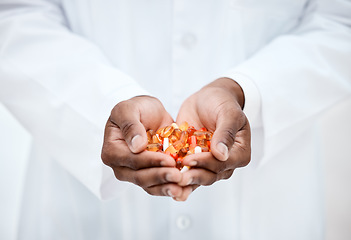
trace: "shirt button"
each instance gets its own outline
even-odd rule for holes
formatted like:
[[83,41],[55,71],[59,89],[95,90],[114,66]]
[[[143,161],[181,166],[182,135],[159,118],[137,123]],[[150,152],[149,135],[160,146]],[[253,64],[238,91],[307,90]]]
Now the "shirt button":
[[194,47],[197,42],[197,40],[196,36],[190,33],[186,34],[184,34],[181,39],[181,43],[185,48],[189,49],[193,47]]
[[191,224],[191,219],[187,216],[181,215],[183,216],[179,216],[176,220],[176,223],[177,227],[181,230],[185,230],[189,228]]

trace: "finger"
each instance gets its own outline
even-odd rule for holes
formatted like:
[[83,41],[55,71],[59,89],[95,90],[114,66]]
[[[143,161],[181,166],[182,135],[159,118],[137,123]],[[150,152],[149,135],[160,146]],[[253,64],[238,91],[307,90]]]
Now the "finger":
[[204,152],[200,153],[194,154],[188,156],[183,159],[183,164],[186,166],[194,167],[198,168],[202,168],[217,174],[224,171],[229,169],[230,168],[235,168],[235,162],[237,158],[236,156],[230,156],[230,159],[227,161],[220,161],[214,157],[214,155],[210,152]]
[[183,187],[182,190],[181,194],[172,198],[175,200],[178,201],[186,201],[189,196],[193,191],[194,189],[195,191],[196,186],[192,187],[194,186],[185,186],[187,187]]
[[114,108],[111,113],[110,120],[120,128],[123,136],[130,150],[134,153],[138,153],[142,151],[146,148],[147,143],[147,139],[145,127],[143,125],[140,120],[140,116],[141,114],[137,104],[134,104],[132,101],[128,100],[119,103]]
[[178,169],[174,168],[162,167],[148,168],[135,171],[135,170],[125,167],[115,167],[114,170],[116,178],[122,181],[127,181],[135,184],[144,188],[148,188],[150,187],[167,183],[176,183],[181,182],[182,176]]
[[192,169],[191,169],[185,173],[183,175],[182,181],[178,184],[183,187],[191,185],[200,185],[207,186],[211,185],[217,181],[224,179],[228,179],[233,174],[234,170],[232,169],[224,171],[218,174],[216,174],[212,172],[205,169],[199,168],[194,168]]
[[137,170],[145,168],[166,166],[171,167],[175,167],[175,162],[173,158],[169,155],[157,152],[144,151],[137,154],[130,152],[126,142],[123,140],[116,140],[111,142],[105,142],[103,146],[102,157],[103,162],[107,165],[111,167],[127,167],[134,170]]
[[181,197],[183,193],[183,188],[177,184],[173,183],[165,183],[167,184],[158,185],[150,187],[143,188],[148,194],[156,196],[168,196],[174,198]]
[[183,159],[183,165],[187,166],[205,169],[217,174],[228,170],[233,169],[240,167],[246,166],[250,161],[251,156],[250,139],[249,133],[247,134],[240,130],[237,135],[236,142],[230,150],[228,159],[225,161],[220,161],[214,157],[214,155],[210,152],[205,152],[194,154],[188,156]]
[[237,132],[244,126],[247,120],[241,109],[233,108],[224,108],[219,111],[216,125],[216,129],[213,135],[211,143],[211,150],[213,154],[218,160],[225,161],[229,158],[229,151],[232,147],[235,141],[235,137]]

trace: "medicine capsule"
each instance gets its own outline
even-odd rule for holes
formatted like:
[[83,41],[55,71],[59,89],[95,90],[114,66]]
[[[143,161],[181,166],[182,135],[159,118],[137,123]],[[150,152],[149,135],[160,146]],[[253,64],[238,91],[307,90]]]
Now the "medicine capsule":
[[152,132],[154,131],[150,130],[146,132],[148,133],[147,134],[148,144],[152,143],[152,137],[153,133]]
[[180,171],[183,167],[183,158],[179,157],[178,158],[176,161],[176,169],[177,167]]
[[179,129],[174,129],[173,134],[172,132],[172,136],[175,136],[178,140],[180,138],[181,134],[183,131],[178,128]]
[[[156,131],[150,130],[147,131],[148,143],[146,150],[150,151],[159,152],[163,152],[171,156],[176,162],[176,167],[180,170],[186,168],[182,162],[184,157],[188,155],[197,153],[202,152],[210,152],[211,141],[213,133],[209,131],[204,127],[197,130],[192,126],[189,126],[188,122],[184,122],[178,126],[174,122],[172,125],[161,128]],[[188,166],[186,170],[190,169]]]
[[152,144],[148,144],[146,148],[149,152],[150,151],[156,152],[162,150],[162,144],[158,143],[150,143]]
[[183,148],[184,144],[185,143],[180,140],[179,140],[175,142],[174,141],[173,146],[177,152],[182,148]]
[[187,130],[186,130],[188,134],[189,137],[193,135],[193,134],[196,130],[193,126],[189,126]]
[[173,154],[178,152],[177,151],[174,147],[175,146],[171,145],[165,150],[165,153]]
[[160,138],[158,134],[156,134],[152,136],[152,143],[162,143],[162,139]]
[[189,149],[189,147],[184,147],[180,149],[178,153],[178,156],[183,158],[184,157],[186,156]]
[[183,142],[184,144],[187,143],[188,135],[189,134],[185,131],[182,131],[180,135],[179,140]]
[[189,126],[187,122],[184,122],[179,125],[179,129],[182,131],[187,131],[187,130]]
[[196,137],[198,141],[201,140],[202,140],[207,138],[206,133],[207,132],[201,131],[196,131],[193,133],[194,134],[192,135]]
[[174,127],[172,126],[168,126],[166,127],[161,131],[159,135],[164,138],[168,137],[173,133],[174,129]]

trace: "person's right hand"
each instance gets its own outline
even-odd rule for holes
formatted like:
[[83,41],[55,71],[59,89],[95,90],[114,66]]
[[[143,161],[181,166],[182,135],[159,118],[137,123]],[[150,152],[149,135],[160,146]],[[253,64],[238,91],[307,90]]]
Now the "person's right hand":
[[154,97],[146,96],[139,96],[119,103],[114,107],[108,120],[105,129],[104,143],[101,156],[104,163],[112,168],[117,179],[133,183],[141,187],[148,193],[152,195],[163,196],[169,196],[181,201],[186,199],[191,191],[190,187],[182,187],[177,184],[181,181],[182,175],[175,166],[175,162],[172,157],[163,153],[156,152],[144,151],[147,145],[147,138],[146,131],[150,129],[156,130],[162,127],[172,124],[173,120],[160,101]]

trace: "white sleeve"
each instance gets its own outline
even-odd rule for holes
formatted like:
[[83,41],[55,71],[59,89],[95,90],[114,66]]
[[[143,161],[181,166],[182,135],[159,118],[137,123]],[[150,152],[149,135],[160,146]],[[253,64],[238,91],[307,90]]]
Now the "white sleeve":
[[[225,76],[233,79],[242,85],[247,104],[244,110],[248,113],[248,117],[254,126],[263,125],[264,139],[280,134],[296,130],[296,127],[307,121],[317,118],[319,114],[343,99],[350,97],[351,93],[351,0],[317,0],[310,3],[308,14],[304,16],[298,27],[289,33],[279,36],[246,61],[229,71]],[[279,146],[284,146],[278,144],[268,152],[280,151]]]
[[104,125],[114,105],[121,101],[137,95],[148,94],[131,78],[114,67],[95,44],[69,31],[63,14],[59,6],[52,1],[42,0],[23,1],[19,0],[1,0],[0,5],[0,100],[33,136],[33,141],[42,145],[44,149],[74,176],[100,198],[108,198],[112,192],[109,188],[113,175],[112,171],[103,165],[100,158]]

